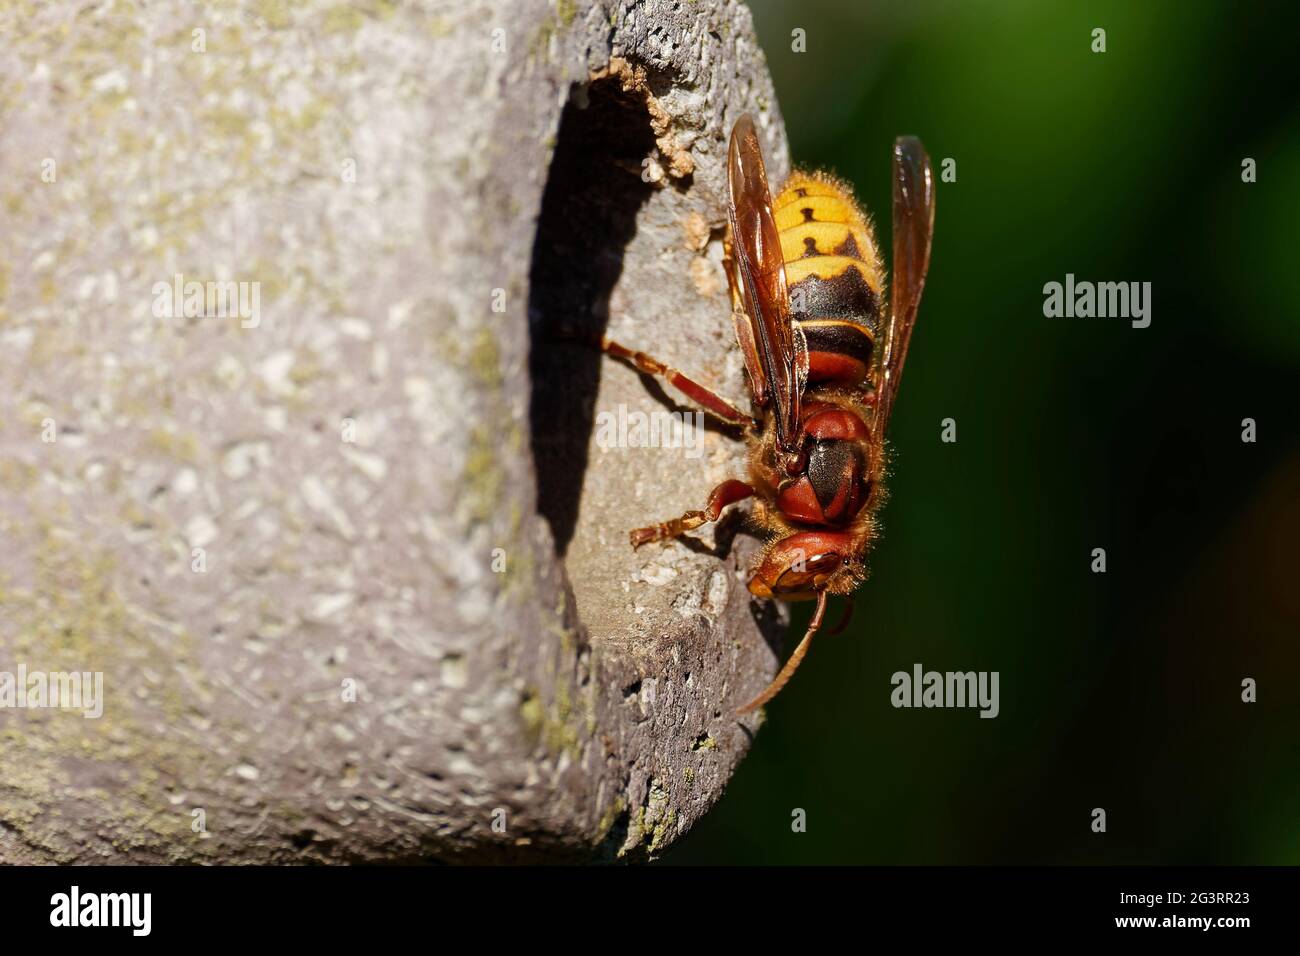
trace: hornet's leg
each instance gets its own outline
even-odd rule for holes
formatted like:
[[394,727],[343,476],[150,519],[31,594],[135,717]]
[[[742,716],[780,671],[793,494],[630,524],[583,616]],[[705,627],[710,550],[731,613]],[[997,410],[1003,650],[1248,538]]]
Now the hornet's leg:
[[827,591],[818,592],[816,609],[805,635],[777,676],[760,695],[736,711],[737,716],[746,714],[769,702],[789,681],[806,655],[811,639],[821,625],[827,604]]
[[639,351],[632,350],[602,335],[595,344],[603,351],[630,364],[640,372],[665,380],[697,405],[716,417],[728,423],[750,428],[756,424],[754,419],[714,392],[675,369]]
[[728,505],[752,496],[755,490],[745,482],[735,479],[730,479],[721,483],[711,492],[705,509],[686,512],[682,517],[648,527],[634,530],[630,534],[631,545],[635,548],[647,543],[674,537],[718,519],[722,510]]

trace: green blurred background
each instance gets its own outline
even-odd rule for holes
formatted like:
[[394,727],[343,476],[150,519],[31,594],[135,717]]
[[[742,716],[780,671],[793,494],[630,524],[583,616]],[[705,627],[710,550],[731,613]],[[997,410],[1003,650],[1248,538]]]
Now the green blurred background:
[[[896,458],[883,532],[849,632],[817,640],[799,675],[770,707],[754,748],[716,809],[664,859],[664,863],[1300,863],[1300,315],[1300,120],[1294,18],[1236,3],[1016,3],[753,2],[796,163],[838,171],[873,211],[888,209],[890,144],[897,133],[920,134],[935,161],[957,159],[957,182],[938,184],[934,259],[891,436]],[[928,669],[1000,671],[1001,716],[989,721],[972,710],[891,708],[891,674],[920,662]],[[1126,319],[1044,318],[1043,285],[1076,279],[1153,282],[1152,327],[1134,330]],[[940,420],[956,418],[958,443],[940,442]],[[1108,573],[1090,572],[1092,548],[1106,548]],[[1091,832],[1092,807],[1107,809],[1107,833]],[[1241,702],[1244,677],[1258,681],[1258,703]],[[1257,183],[1242,183],[1242,158],[1258,161]],[[1244,417],[1258,421],[1257,443],[1241,442]],[[1106,29],[1107,52],[1091,52],[1093,28]],[[806,30],[807,53],[791,52],[793,29]],[[807,832],[791,832],[793,809],[807,811]]]

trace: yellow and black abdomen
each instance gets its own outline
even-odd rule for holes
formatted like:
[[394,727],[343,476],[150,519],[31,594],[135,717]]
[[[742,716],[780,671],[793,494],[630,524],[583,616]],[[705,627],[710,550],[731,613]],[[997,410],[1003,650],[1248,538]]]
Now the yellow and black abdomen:
[[776,225],[779,232],[794,322],[806,336],[809,350],[809,381],[860,386],[867,379],[874,347],[880,335],[883,271],[873,232],[847,186],[822,175],[795,172],[772,203]]

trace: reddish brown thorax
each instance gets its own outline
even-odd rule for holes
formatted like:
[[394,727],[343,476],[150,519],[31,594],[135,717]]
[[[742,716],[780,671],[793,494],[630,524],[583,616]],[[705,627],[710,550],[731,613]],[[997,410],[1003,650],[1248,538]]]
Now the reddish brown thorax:
[[809,405],[804,431],[807,441],[802,473],[781,483],[776,492],[776,506],[789,519],[797,524],[843,527],[852,521],[868,498],[867,476],[870,463],[869,429],[859,416],[849,409],[829,403]]

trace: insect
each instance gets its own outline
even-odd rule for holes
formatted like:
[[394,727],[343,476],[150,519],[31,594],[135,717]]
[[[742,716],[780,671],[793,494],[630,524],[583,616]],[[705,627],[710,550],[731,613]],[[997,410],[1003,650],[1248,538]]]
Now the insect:
[[632,547],[678,536],[719,518],[725,507],[755,497],[750,523],[767,539],[747,586],[756,597],[818,602],[805,635],[770,686],[736,713],[744,714],[770,701],[792,677],[823,621],[829,594],[850,597],[841,629],[852,610],[852,594],[867,576],[865,558],[878,531],[877,514],[884,500],[887,456],[884,438],[895,400],[929,264],[934,215],[933,179],[928,155],[916,137],[899,137],[893,148],[893,290],[884,319],[884,270],[873,230],[848,186],[825,174],[794,172],[773,199],[752,118],[747,113],[735,123],[728,148],[729,228],[723,251],[731,288],[736,339],[742,351],[755,415],[750,415],[674,368],[603,337],[600,347],[644,373],[663,378],[704,409],[723,420],[744,427],[749,448],[748,476],[724,481],[711,491],[704,508],[630,533]]

